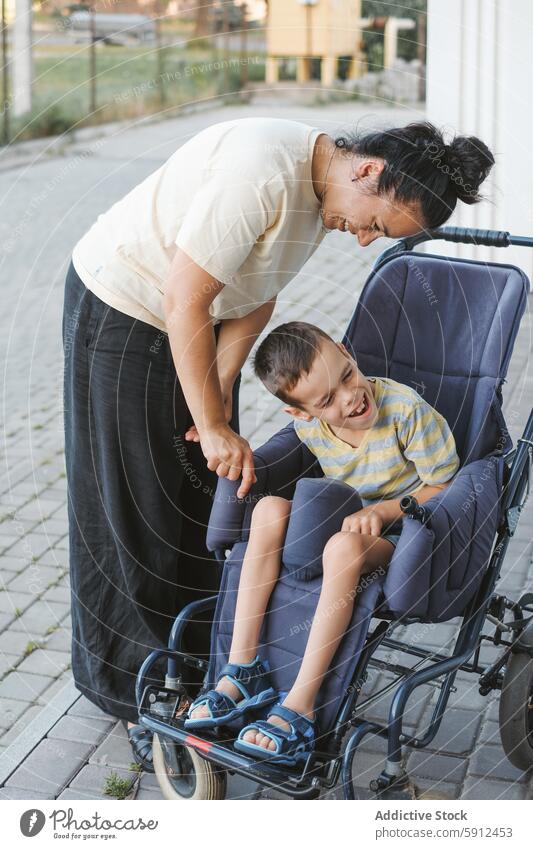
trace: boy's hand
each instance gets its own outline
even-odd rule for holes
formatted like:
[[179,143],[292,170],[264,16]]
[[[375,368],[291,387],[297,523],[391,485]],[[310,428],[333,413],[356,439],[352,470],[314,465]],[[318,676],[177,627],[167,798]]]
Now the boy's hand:
[[385,522],[380,512],[379,505],[372,505],[363,508],[355,513],[348,516],[344,519],[341,529],[342,532],[351,532],[376,536],[380,536]]

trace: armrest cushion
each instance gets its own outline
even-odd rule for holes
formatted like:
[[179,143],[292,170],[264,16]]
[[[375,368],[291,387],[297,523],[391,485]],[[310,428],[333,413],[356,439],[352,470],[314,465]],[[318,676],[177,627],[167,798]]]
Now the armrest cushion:
[[296,484],[283,552],[283,563],[287,570],[296,573],[301,580],[309,580],[321,574],[323,569],[322,556],[325,545],[334,534],[340,531],[345,517],[356,512],[362,508],[362,502],[358,492],[346,483],[329,478],[316,479],[302,478]]
[[449,486],[423,504],[430,513],[429,527],[424,527],[417,520],[405,517],[402,532],[391,561],[384,584],[384,592],[389,608],[396,616],[417,615],[434,622],[447,620],[460,615],[477,590],[488,563],[498,524],[503,458],[499,456],[488,456],[461,467]]
[[254,458],[254,465],[257,481],[243,499],[236,496],[241,480],[233,481],[226,478],[219,478],[207,529],[206,545],[209,551],[230,547],[239,540],[248,541],[252,510],[256,504],[264,495],[278,495],[292,500],[297,481],[302,477],[322,477],[323,473],[318,461],[296,434],[293,424],[291,423],[271,437],[265,444],[253,452]]

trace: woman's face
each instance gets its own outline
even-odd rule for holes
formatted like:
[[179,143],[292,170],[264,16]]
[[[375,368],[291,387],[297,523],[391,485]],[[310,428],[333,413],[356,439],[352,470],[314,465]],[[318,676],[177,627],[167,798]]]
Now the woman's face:
[[394,197],[376,194],[379,176],[384,166],[384,159],[353,156],[336,151],[329,170],[326,188],[322,200],[322,218],[325,227],[330,230],[337,229],[357,238],[360,246],[365,247],[379,237],[384,236],[395,239],[414,234],[424,229],[425,225],[418,205],[410,206],[394,202]]

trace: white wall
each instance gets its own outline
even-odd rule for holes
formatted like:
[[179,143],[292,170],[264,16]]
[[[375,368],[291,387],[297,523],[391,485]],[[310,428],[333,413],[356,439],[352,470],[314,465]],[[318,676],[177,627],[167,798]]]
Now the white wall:
[[[533,164],[531,150],[533,127],[532,91],[533,87],[533,4],[527,0],[428,0],[427,107],[427,119],[455,133],[478,135],[495,154],[496,164],[482,191],[490,200],[469,207],[460,201],[449,224],[507,230],[516,235],[533,235]],[[533,279],[533,250],[524,248],[490,249],[450,246],[449,254],[517,264]]]

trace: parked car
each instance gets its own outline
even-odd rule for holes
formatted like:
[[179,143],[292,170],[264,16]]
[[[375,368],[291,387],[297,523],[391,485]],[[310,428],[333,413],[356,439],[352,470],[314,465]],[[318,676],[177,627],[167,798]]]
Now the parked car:
[[[130,13],[105,13],[95,12],[94,21],[95,40],[116,44],[130,44],[134,41],[139,42],[148,42],[154,40],[156,36],[155,20],[142,14]],[[69,18],[70,25],[69,29],[74,35],[78,34],[90,38],[92,25],[90,12],[78,10],[72,12]]]

